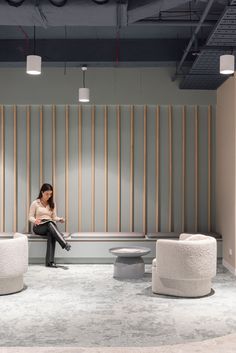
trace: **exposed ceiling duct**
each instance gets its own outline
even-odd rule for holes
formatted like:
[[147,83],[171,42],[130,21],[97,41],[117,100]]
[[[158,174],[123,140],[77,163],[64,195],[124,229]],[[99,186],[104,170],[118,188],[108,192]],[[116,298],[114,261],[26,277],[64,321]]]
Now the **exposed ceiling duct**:
[[9,5],[16,7],[21,6],[23,4],[24,0],[6,0]]
[[100,4],[104,4],[108,2],[110,0],[93,0],[95,3]]
[[[236,41],[234,34],[236,30],[236,0],[231,1],[229,6],[229,0],[5,0],[0,2],[0,66],[15,66],[25,65],[26,55],[30,54],[34,45],[33,34],[34,26],[37,30],[36,42],[38,54],[42,55],[43,61],[47,66],[61,66],[66,62],[68,66],[80,66],[85,63],[91,66],[153,67],[158,66],[179,66],[177,74],[186,75],[180,84],[180,88],[207,89],[214,89],[228,77],[219,75],[219,55],[226,53],[231,53]],[[208,6],[210,10],[203,14]]]
[[50,1],[52,5],[59,7],[64,6],[66,4],[67,0],[48,0]]
[[228,77],[219,73],[219,68],[220,56],[223,54],[235,54],[236,34],[236,0],[233,0],[226,8],[206,42],[206,44],[201,51],[199,55],[194,62],[192,67],[188,73],[180,83],[180,89],[217,89]]
[[[70,0],[66,2],[65,0],[42,0],[38,1],[32,0],[25,0],[20,6],[16,7],[11,6],[5,1],[0,1],[0,25],[15,26],[17,25],[22,26],[39,26],[43,27],[68,26],[117,26],[117,0],[111,0],[103,6],[98,6],[98,4],[91,0]],[[127,4],[123,2],[120,6],[120,21],[121,25],[127,25]]]

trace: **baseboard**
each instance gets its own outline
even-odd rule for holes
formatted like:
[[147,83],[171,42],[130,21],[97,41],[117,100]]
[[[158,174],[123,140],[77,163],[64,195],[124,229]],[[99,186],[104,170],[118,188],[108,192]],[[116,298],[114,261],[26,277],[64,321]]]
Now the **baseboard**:
[[235,268],[231,265],[225,260],[223,259],[222,263],[224,267],[228,269],[232,274],[236,276],[236,268]]
[[[55,262],[59,264],[114,264],[115,258],[115,257],[104,257],[89,258],[91,257],[85,258],[86,257],[81,258],[77,258],[73,257],[69,258],[55,257]],[[38,257],[36,258],[29,258],[29,264],[44,264],[45,262],[45,258]],[[147,264],[151,264],[153,259],[153,258],[146,257],[148,258],[143,257],[144,263]]]

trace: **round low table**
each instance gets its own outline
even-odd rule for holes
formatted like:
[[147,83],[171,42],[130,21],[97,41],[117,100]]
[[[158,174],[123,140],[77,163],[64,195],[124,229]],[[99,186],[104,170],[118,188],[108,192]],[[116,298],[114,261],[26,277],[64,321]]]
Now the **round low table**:
[[145,247],[117,247],[109,249],[110,252],[117,257],[114,263],[114,272],[113,277],[116,278],[129,279],[136,278],[140,278],[144,275],[145,269],[144,262],[142,256],[148,254],[151,250]]

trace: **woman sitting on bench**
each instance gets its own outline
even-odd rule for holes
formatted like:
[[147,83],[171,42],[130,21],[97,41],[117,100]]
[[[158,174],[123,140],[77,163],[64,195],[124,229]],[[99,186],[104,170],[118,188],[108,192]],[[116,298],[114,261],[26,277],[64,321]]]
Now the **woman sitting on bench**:
[[70,251],[71,245],[66,242],[64,238],[62,233],[57,229],[56,221],[63,223],[66,221],[62,218],[58,217],[56,213],[56,206],[53,200],[53,187],[49,184],[46,183],[42,185],[38,198],[31,203],[29,214],[29,221],[34,224],[33,229],[34,233],[47,238],[46,267],[56,267],[54,260],[56,240],[64,250]]

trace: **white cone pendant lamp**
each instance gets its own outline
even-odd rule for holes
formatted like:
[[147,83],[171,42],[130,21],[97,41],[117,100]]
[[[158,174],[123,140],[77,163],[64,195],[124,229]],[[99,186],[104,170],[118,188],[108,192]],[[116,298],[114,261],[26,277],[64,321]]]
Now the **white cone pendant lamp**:
[[79,102],[83,102],[85,103],[90,101],[90,92],[89,88],[85,88],[85,73],[87,69],[87,66],[83,66],[82,68],[83,76],[83,88],[79,88]]
[[41,61],[42,61],[40,56],[34,55],[28,55],[27,57],[27,61],[26,70],[27,74],[34,75],[40,75],[41,73]]
[[228,74],[233,74],[234,72],[235,63],[235,59],[234,55],[225,54],[220,56],[220,73],[223,74],[230,75]]
[[35,52],[36,43],[35,36],[35,25],[34,28],[34,36],[33,51],[33,55],[29,55],[27,56],[26,67],[26,73],[32,75],[39,75],[41,74],[41,70],[42,60],[41,56],[36,55]]

